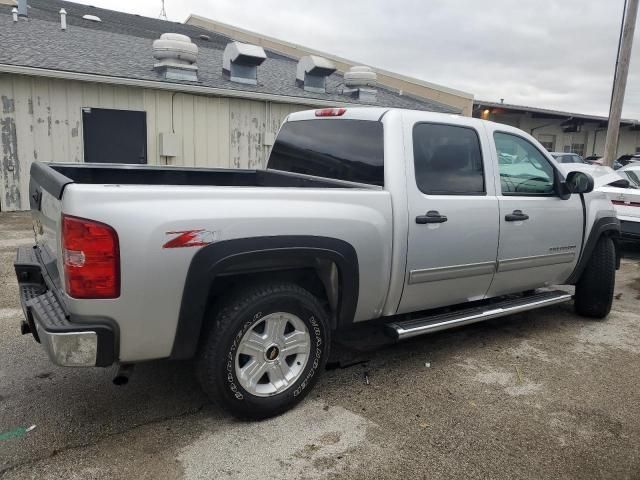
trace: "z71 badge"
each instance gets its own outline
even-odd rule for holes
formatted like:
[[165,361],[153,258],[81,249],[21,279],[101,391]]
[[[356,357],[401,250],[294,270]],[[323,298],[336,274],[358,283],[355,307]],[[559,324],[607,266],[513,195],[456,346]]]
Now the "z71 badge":
[[211,244],[217,239],[217,232],[200,229],[194,229],[196,230],[174,231],[166,232],[167,235],[175,235],[175,237],[165,243],[162,248],[171,248],[194,247],[205,246]]

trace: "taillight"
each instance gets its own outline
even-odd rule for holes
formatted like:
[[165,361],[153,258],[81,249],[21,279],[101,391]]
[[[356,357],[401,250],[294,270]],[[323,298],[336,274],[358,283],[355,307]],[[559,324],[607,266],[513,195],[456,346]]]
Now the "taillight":
[[318,117],[330,117],[341,116],[346,112],[346,108],[326,108],[324,109],[316,110],[315,112],[315,116]]
[[71,297],[86,299],[115,298],[120,295],[120,272],[119,247],[117,234],[113,228],[105,224],[86,219],[63,215],[62,220],[62,247],[66,291]]

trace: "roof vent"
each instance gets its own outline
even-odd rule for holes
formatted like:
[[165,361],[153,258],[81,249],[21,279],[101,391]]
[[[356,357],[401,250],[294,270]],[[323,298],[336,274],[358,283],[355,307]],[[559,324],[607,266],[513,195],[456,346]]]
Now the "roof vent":
[[362,66],[352,66],[344,75],[344,82],[347,88],[343,89],[343,93],[349,95],[354,98],[365,101],[376,101],[376,88],[377,74],[370,67]]
[[101,21],[100,17],[94,15],[88,14],[86,14],[82,16],[83,19],[88,20],[94,22],[101,22]]
[[303,87],[305,91],[320,93],[326,93],[326,78],[336,71],[336,67],[334,63],[325,58],[313,55],[308,55],[301,58],[298,63],[297,68],[296,83],[299,87]]
[[232,42],[226,45],[223,56],[223,72],[224,76],[234,82],[257,85],[257,67],[263,63],[266,58],[265,50],[259,46],[237,42]]
[[153,56],[159,61],[154,65],[154,69],[164,74],[165,78],[171,80],[198,81],[197,72],[198,69],[196,64],[198,48],[191,40],[188,36],[174,33],[163,33],[161,37],[153,42]]

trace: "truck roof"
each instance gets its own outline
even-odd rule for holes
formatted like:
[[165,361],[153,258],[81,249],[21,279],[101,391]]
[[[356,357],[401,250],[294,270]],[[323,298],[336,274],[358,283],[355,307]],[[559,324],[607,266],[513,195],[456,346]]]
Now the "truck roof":
[[[438,123],[445,123],[454,125],[469,126],[475,126],[476,128],[481,124],[492,124],[498,126],[500,130],[510,132],[523,132],[519,129],[511,126],[477,118],[452,114],[395,108],[369,107],[357,107],[351,108],[345,107],[343,108],[329,108],[299,111],[291,114],[287,117],[286,121],[296,121],[318,119],[343,119],[360,120],[379,121],[383,116],[391,112],[397,112],[411,119],[415,117],[419,118],[419,121],[430,121]],[[318,115],[318,112],[327,112],[327,115]],[[328,114],[331,110],[332,114]]]
[[[405,112],[414,112],[426,117],[431,118],[436,121],[442,121],[446,119],[450,121],[453,118],[458,118],[471,119],[471,117],[462,117],[457,114],[453,114],[430,112],[406,109],[377,107],[355,107],[353,108],[345,107],[343,108],[330,108],[300,111],[291,114],[287,117],[287,121],[309,120],[319,118],[335,118],[348,119],[377,121],[385,114],[392,111]],[[315,112],[326,111],[332,111],[336,112],[339,110],[344,110],[344,112],[338,115],[330,115],[319,117]]]

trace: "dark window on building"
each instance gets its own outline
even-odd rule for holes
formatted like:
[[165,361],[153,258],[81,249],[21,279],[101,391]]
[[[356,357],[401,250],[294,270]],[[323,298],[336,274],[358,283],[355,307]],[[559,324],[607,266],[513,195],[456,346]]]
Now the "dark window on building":
[[84,161],[90,163],[112,163],[147,164],[147,145],[146,112],[110,109],[88,108],[83,108]]
[[375,121],[324,119],[287,122],[281,128],[269,158],[268,168],[347,181],[384,186],[384,166],[383,127],[381,123]]
[[585,146],[583,143],[572,143],[571,148],[571,152],[576,154],[582,157],[584,156]]
[[550,152],[555,150],[556,135],[546,134],[539,134],[538,136],[538,140],[546,150]]
[[425,123],[415,124],[413,131],[414,160],[416,183],[422,193],[436,195],[461,195],[468,194],[477,195],[485,192],[484,176],[481,151],[478,135],[475,130],[465,127]]

